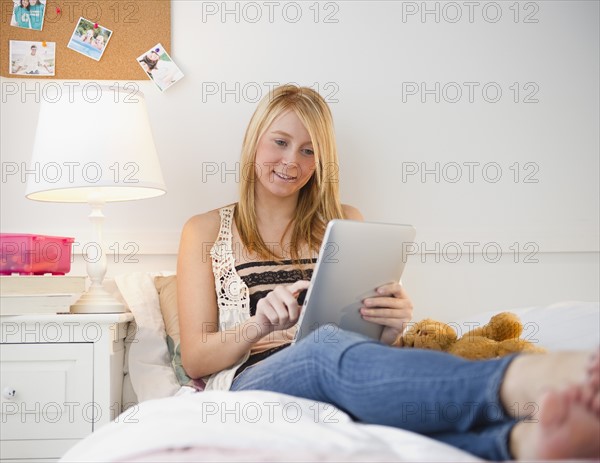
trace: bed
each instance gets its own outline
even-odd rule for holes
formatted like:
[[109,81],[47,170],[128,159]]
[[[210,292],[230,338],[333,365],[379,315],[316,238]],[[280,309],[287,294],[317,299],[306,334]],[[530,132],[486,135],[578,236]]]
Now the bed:
[[[177,342],[169,328],[173,326],[173,312],[166,309],[174,287],[172,272],[136,273],[118,276],[115,280],[120,295],[134,313],[136,324],[131,326],[123,388],[124,412],[112,422],[104,426],[74,446],[61,460],[66,462],[85,461],[363,461],[482,461],[475,456],[426,437],[401,429],[355,422],[344,412],[328,404],[301,399],[283,394],[261,391],[202,391],[203,382],[192,382],[183,374],[174,354]],[[518,308],[510,311],[520,316],[524,326],[523,337],[549,350],[592,349],[600,345],[600,308],[597,302],[571,301],[536,307]],[[455,321],[454,327],[466,331],[469,323],[484,323],[496,312],[486,312]],[[157,277],[171,284],[170,291],[156,286]]]

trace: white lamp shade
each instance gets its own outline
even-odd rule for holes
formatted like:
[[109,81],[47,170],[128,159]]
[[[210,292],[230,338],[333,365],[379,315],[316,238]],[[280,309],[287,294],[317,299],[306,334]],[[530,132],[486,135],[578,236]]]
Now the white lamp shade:
[[144,95],[139,91],[127,92],[111,87],[87,84],[73,90],[54,102],[43,100],[41,104],[31,163],[28,167],[27,199],[43,201],[70,202],[88,202],[92,199],[107,202],[149,198],[163,195],[166,190],[149,122]]

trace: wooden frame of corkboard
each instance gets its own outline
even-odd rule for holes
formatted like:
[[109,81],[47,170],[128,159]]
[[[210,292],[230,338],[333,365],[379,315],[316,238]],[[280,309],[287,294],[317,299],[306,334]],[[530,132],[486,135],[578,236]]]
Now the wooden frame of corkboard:
[[[44,22],[42,31],[31,30],[10,26],[11,19],[15,3],[11,0],[0,0],[1,12],[0,39],[0,75],[4,77],[27,78],[45,78],[39,75],[31,76],[9,74],[9,40],[56,42],[56,58],[55,75],[47,78],[52,79],[101,80],[144,80],[148,77],[135,59],[160,42],[172,56],[171,43],[171,17],[170,0],[107,0],[47,1]],[[99,62],[66,47],[81,16],[104,27],[114,32]]]

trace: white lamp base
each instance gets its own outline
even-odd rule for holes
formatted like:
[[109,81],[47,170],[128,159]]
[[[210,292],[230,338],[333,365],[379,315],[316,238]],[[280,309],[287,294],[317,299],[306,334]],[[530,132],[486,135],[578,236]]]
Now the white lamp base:
[[93,243],[98,254],[93,257],[88,255],[86,259],[86,266],[88,275],[91,281],[91,285],[87,291],[83,294],[77,302],[70,306],[70,312],[79,314],[116,313],[122,313],[127,311],[125,305],[117,300],[101,285],[107,270],[107,259],[102,244],[102,228],[104,217],[102,210],[104,203],[102,199],[91,194],[89,200],[92,211],[89,217],[94,229],[94,238]]
[[127,311],[125,305],[117,300],[109,293],[101,287],[96,287],[92,286],[89,290],[82,294],[79,300],[70,306],[70,312],[79,314],[86,313],[123,313]]

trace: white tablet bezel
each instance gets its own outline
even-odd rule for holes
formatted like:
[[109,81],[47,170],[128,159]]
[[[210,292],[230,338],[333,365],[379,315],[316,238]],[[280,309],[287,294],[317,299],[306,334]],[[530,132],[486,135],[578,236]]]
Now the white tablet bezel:
[[294,344],[320,327],[330,324],[332,333],[338,329],[353,331],[378,340],[383,330],[383,326],[364,320],[359,312],[365,298],[375,295],[376,288],[385,283],[399,282],[406,263],[407,246],[413,243],[416,232],[414,227],[410,225],[366,222],[347,220],[332,220],[328,224],[298,322]]

